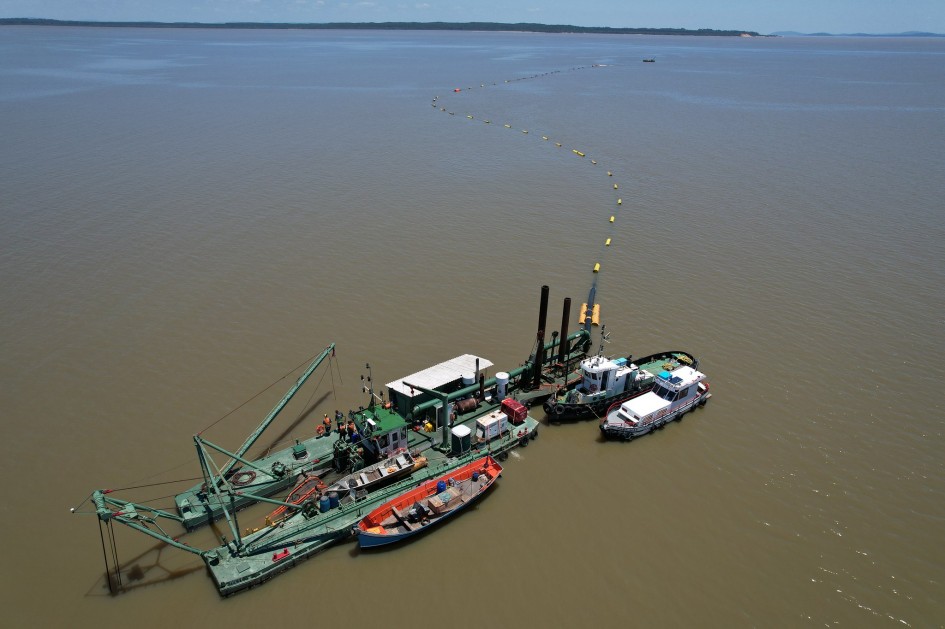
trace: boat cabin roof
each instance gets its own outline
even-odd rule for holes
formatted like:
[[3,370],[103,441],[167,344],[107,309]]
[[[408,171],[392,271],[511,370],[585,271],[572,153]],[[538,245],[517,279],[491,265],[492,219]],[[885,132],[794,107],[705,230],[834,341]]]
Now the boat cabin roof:
[[680,390],[703,380],[705,375],[689,366],[683,366],[676,369],[672,372],[663,371],[657,374],[658,383],[667,388],[674,391]]
[[479,360],[479,370],[482,371],[493,366],[491,362],[483,358],[470,354],[464,354],[387,384],[392,395],[396,393],[406,398],[411,398],[423,395],[422,392],[404,385],[404,381],[429,389],[437,390],[441,387],[462,379],[463,375],[474,374],[476,369],[476,361]]
[[372,435],[380,436],[388,433],[394,430],[407,426],[406,420],[392,409],[386,409],[377,404],[373,409],[365,409],[356,413],[360,421],[364,423],[372,422]]
[[670,404],[658,396],[651,393],[646,394],[624,402],[621,406],[621,410],[636,421],[636,418],[643,418],[669,405]]
[[581,366],[585,373],[601,373],[617,369],[621,367],[626,367],[627,362],[626,358],[611,359],[603,356],[592,356],[582,361]]

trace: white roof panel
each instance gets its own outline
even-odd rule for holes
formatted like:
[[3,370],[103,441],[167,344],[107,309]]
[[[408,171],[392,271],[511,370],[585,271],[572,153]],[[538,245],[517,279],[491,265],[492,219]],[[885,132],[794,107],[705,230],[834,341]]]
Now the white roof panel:
[[404,381],[429,389],[435,389],[448,383],[459,379],[465,374],[471,374],[475,372],[477,359],[481,371],[493,366],[491,362],[483,358],[470,354],[464,354],[387,384],[388,388],[398,392],[407,397],[414,397],[422,394],[418,389],[411,392],[410,388],[404,385]]
[[622,408],[634,414],[641,419],[652,413],[670,405],[671,404],[651,391],[623,403]]

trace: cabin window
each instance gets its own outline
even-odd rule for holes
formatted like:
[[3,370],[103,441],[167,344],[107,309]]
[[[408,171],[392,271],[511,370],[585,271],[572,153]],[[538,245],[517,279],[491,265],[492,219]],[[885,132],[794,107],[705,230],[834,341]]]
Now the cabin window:
[[689,391],[689,387],[686,387],[678,392],[677,397],[677,399],[684,399],[687,395]]
[[673,392],[669,390],[661,385],[657,385],[653,388],[653,392],[662,399],[669,401],[673,401]]
[[379,443],[382,448],[387,446],[389,442],[389,438],[388,435],[384,435],[379,439]]

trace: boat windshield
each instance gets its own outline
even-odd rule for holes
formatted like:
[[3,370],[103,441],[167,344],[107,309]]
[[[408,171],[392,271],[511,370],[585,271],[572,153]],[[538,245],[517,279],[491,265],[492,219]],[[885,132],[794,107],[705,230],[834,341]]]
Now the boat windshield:
[[663,386],[658,384],[652,390],[652,392],[661,398],[667,401],[671,402],[675,400],[675,391],[670,390]]

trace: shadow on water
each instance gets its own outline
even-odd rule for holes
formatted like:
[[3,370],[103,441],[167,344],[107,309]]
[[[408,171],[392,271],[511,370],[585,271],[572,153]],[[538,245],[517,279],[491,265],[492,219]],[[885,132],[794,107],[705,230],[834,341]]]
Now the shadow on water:
[[113,569],[102,575],[88,591],[86,596],[115,596],[153,585],[173,581],[198,571],[205,566],[198,558],[173,567],[164,564],[169,561],[164,555],[164,550],[170,550],[177,558],[179,551],[161,541],[137,556],[119,564],[117,576]]
[[[187,576],[204,568],[203,562],[198,559],[181,561],[178,550],[163,542],[159,542],[133,558],[120,562],[116,569],[113,565],[88,589],[87,596],[115,596],[133,591],[137,589],[171,581]],[[317,408],[332,396],[332,392],[326,392],[317,399],[309,402],[296,419],[271,440],[265,449],[272,450],[287,438],[303,423],[311,418]],[[218,542],[222,543],[224,532],[220,529],[218,521],[213,521],[209,526]],[[176,559],[165,557],[165,550],[169,550]]]

